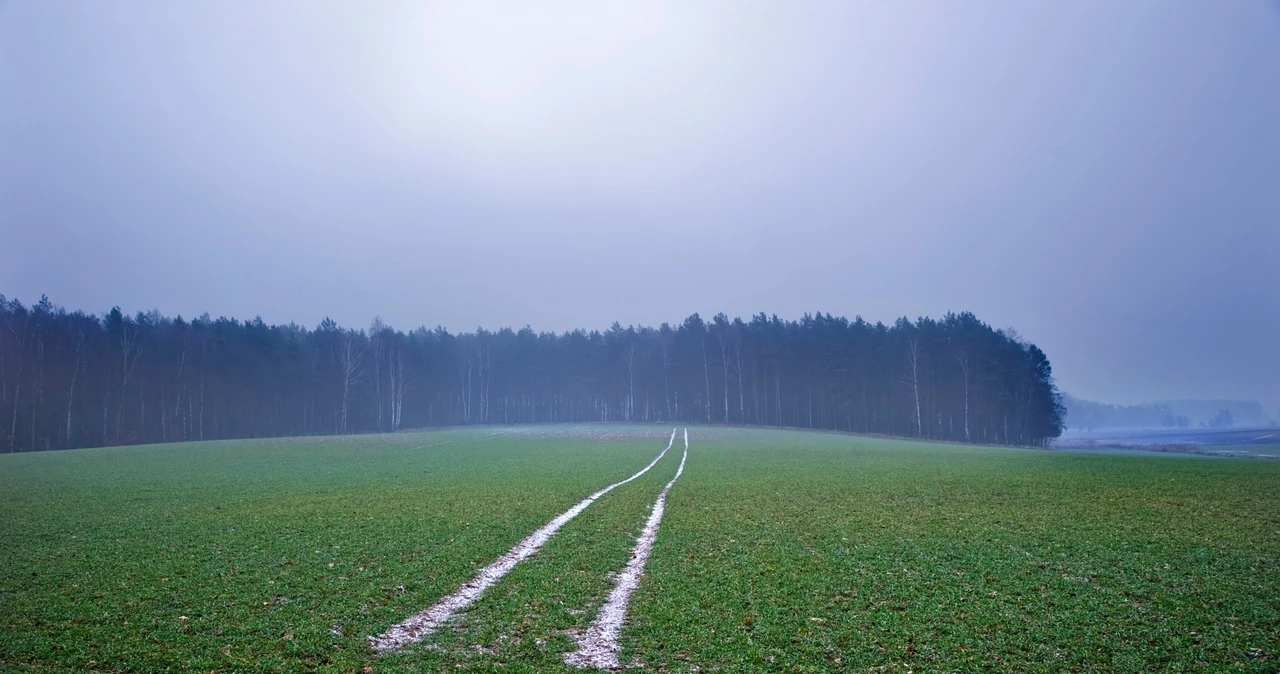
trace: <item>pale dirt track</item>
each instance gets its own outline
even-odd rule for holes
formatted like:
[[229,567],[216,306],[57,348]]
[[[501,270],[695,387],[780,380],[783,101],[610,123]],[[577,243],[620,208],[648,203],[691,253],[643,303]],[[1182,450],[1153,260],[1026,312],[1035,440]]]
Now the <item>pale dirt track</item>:
[[[527,537],[506,553],[480,571],[477,575],[454,592],[442,598],[435,604],[392,627],[381,635],[369,637],[371,647],[378,651],[393,651],[418,641],[435,631],[458,612],[478,600],[485,591],[513,569],[517,564],[535,553],[565,524],[610,491],[643,475],[661,460],[673,445],[676,432],[674,428],[669,443],[655,459],[638,472],[626,479],[608,486],[589,496]],[[686,456],[687,452],[687,435],[686,431]]]

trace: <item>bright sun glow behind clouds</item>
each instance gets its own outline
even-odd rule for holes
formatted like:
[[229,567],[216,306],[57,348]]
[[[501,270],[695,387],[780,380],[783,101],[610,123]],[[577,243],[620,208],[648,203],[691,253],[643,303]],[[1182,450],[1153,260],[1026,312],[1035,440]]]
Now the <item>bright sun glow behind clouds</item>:
[[[580,170],[600,156],[601,149],[636,154],[630,158],[643,164],[646,147],[633,141],[656,128],[670,141],[669,134],[693,131],[700,118],[709,118],[714,88],[699,88],[699,67],[681,67],[680,63],[708,64],[700,55],[709,38],[688,15],[674,18],[671,6],[655,3],[563,1],[550,3],[465,2],[406,8],[386,18],[378,49],[377,108],[387,116],[387,140],[403,152],[427,154],[430,162],[445,161],[451,169],[492,180],[506,173],[554,175],[560,169]],[[673,111],[672,97],[685,102]]]
[[[786,187],[807,169],[826,164],[837,149],[863,154],[892,140],[885,134],[905,122],[897,107],[925,85],[911,74],[920,55],[911,41],[896,38],[933,33],[918,11],[895,18],[874,5],[741,5],[734,3],[591,2],[576,0],[532,3],[482,1],[399,6],[379,17],[372,41],[369,111],[381,121],[377,132],[388,154],[418,168],[426,167],[485,187],[529,190],[545,197],[549,189],[606,189],[628,200],[651,189],[684,189],[711,174],[745,192]],[[778,154],[803,155],[789,168],[768,161]],[[810,127],[830,127],[825,135],[805,137]],[[815,90],[828,99],[814,106]]]
[[526,100],[550,79],[577,69],[587,70],[599,66],[631,46],[660,32],[668,24],[667,11],[661,4],[564,0],[554,3],[467,2],[436,5],[425,8],[413,24],[422,33],[421,49],[428,65],[455,92],[486,104],[511,104]]

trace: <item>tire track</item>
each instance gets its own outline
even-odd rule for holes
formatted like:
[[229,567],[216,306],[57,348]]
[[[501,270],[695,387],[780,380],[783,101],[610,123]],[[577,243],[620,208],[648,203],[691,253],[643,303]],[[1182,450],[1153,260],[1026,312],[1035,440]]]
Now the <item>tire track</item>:
[[[418,641],[435,631],[458,612],[478,600],[486,589],[496,583],[519,563],[536,552],[565,524],[584,510],[596,500],[615,488],[638,478],[650,470],[672,447],[677,432],[674,428],[668,445],[653,461],[629,478],[610,485],[591,495],[531,534],[494,562],[484,568],[473,578],[451,594],[444,597],[435,604],[392,627],[381,635],[368,637],[374,651],[392,651]],[[687,456],[687,434],[686,430],[686,452]]]
[[620,651],[618,639],[631,596],[638,587],[648,558],[651,552],[664,511],[668,493],[682,473],[688,453],[688,434],[685,428],[684,437],[685,448],[679,467],[675,475],[659,495],[643,530],[633,550],[632,556],[594,622],[578,639],[578,649],[564,656],[565,661],[572,665],[614,670],[622,668],[618,658]]

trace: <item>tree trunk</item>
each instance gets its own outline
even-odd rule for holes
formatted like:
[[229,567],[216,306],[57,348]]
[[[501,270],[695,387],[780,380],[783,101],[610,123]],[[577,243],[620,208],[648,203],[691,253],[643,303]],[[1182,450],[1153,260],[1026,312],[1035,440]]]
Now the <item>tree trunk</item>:
[[710,424],[711,396],[709,378],[709,365],[706,346],[705,335],[702,340],[702,347],[705,385],[706,389],[706,396],[704,406],[705,419]]
[[72,416],[76,385],[82,357],[83,343],[84,345],[83,333],[81,332],[76,343],[76,353],[69,387],[66,411],[65,434],[66,445],[69,449],[72,445],[71,435],[72,431]]

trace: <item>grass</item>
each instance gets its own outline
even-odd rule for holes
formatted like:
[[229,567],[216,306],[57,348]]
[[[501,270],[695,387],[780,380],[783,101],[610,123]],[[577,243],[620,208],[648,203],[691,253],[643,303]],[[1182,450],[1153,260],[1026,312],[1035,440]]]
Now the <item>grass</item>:
[[633,652],[653,667],[827,671],[842,668],[883,671],[1221,671],[1230,670],[1275,671],[1280,629],[1280,471],[1275,463],[1186,457],[1117,457],[888,442],[815,435],[806,437],[726,431],[690,459],[687,484],[673,495],[664,537],[651,560],[651,575],[634,614]]
[[[659,536],[623,635],[624,656],[659,671],[1275,671],[1280,665],[1280,462],[1176,456],[1114,456],[941,445],[812,433],[693,427],[688,466],[672,492]],[[600,499],[491,590],[452,626],[397,655],[375,657],[364,640],[436,601],[539,526],[593,491],[636,472],[665,445],[669,428],[597,426],[467,430],[385,436],[203,443],[0,456],[0,669],[7,671],[446,671],[555,671],[608,593],[660,488],[675,473],[680,442],[651,472]]]

